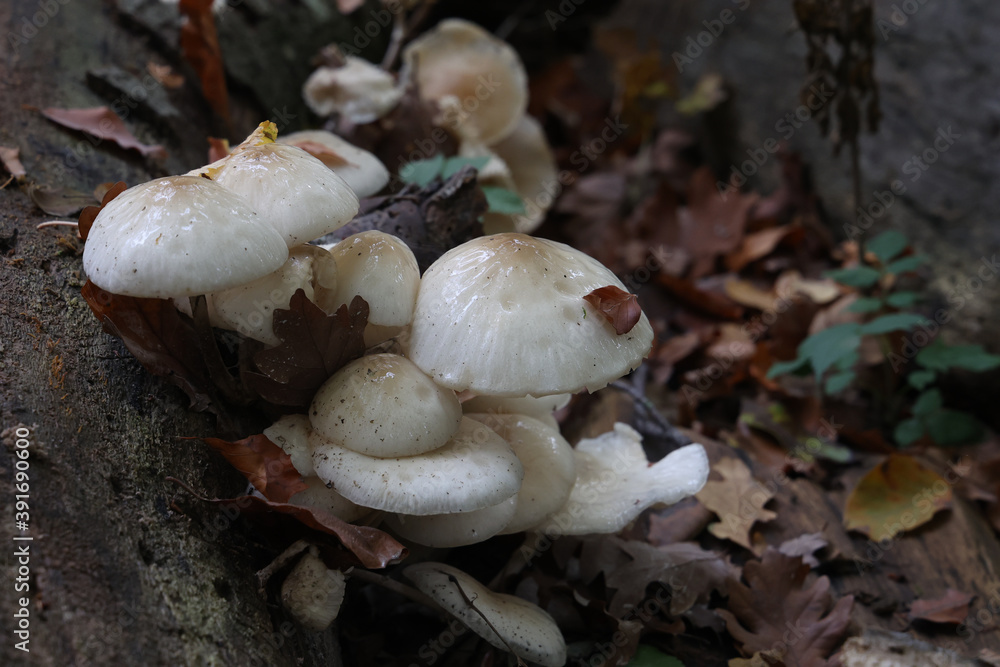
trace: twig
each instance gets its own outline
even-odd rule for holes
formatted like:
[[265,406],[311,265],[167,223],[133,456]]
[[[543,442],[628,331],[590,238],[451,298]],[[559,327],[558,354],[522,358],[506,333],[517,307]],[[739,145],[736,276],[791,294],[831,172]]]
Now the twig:
[[2,184],[4,185],[0,185],[0,190],[4,189],[5,188],[13,181],[15,177],[12,175]]
[[390,43],[381,64],[382,69],[388,71],[393,67],[404,43],[426,19],[437,0],[425,0],[415,12],[409,22],[405,22],[405,12],[401,11],[395,15],[394,27],[390,39]]
[[260,590],[264,590],[269,579],[279,570],[284,568],[289,562],[311,546],[306,540],[297,540],[273,560],[264,568],[257,572],[258,579]]
[[40,229],[52,227],[65,226],[77,228],[79,226],[78,222],[73,221],[55,220],[41,223],[36,226],[36,229]]
[[474,605],[474,600],[469,598],[454,575],[448,574],[448,578],[450,582],[454,583],[463,599],[469,607],[479,615],[506,647],[509,653],[515,657],[519,667],[528,667],[522,659],[513,649],[505,638],[497,631],[495,627],[485,614]]
[[624,392],[632,398],[648,420],[651,420],[658,430],[652,433],[658,437],[662,437],[678,447],[691,444],[692,440],[666,419],[646,396],[641,388],[644,384],[644,373],[636,371],[636,384],[619,380],[611,383],[609,386]]

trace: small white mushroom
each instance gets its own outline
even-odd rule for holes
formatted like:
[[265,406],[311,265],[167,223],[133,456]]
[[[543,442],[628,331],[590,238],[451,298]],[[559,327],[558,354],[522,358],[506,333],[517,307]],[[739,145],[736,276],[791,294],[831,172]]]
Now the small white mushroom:
[[396,106],[403,94],[403,88],[397,87],[391,74],[369,62],[355,56],[346,56],[344,65],[336,68],[325,66],[319,68],[310,75],[303,86],[303,96],[308,106],[318,115],[323,117],[338,113],[351,122],[357,124],[369,123],[382,117]]
[[676,450],[653,465],[649,464],[641,444],[641,436],[628,425],[616,422],[614,430],[595,438],[581,440],[574,450],[576,462],[576,480],[566,504],[533,528],[547,535],[617,534],[647,508],[659,504],[672,504],[698,492],[708,479],[709,463],[703,445],[691,444]]
[[371,153],[355,146],[333,133],[322,130],[306,130],[282,136],[279,142],[303,149],[318,159],[342,178],[354,191],[358,197],[368,197],[378,192],[388,183],[390,176],[389,171],[379,159]]
[[301,558],[283,582],[281,592],[282,603],[296,621],[306,628],[313,631],[321,631],[329,627],[337,617],[345,595],[346,583],[344,574],[338,570],[329,569],[318,556],[315,547],[311,547]]
[[487,234],[509,232],[531,233],[543,222],[546,213],[553,203],[561,188],[556,161],[540,123],[531,116],[523,115],[513,132],[491,147],[492,152],[507,165],[513,184],[513,190],[524,200],[525,212],[517,215],[507,215],[488,213],[484,216],[484,229]]
[[441,563],[425,562],[405,568],[404,574],[419,590],[428,595],[477,634],[497,648],[511,651],[524,660],[548,667],[562,667],[566,661],[566,643],[553,617],[539,607],[516,596],[495,593],[461,570]]

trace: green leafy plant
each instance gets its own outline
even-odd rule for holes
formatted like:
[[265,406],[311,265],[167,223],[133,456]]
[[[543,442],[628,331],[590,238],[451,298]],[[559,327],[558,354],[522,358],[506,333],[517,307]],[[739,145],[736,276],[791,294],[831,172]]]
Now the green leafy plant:
[[[911,330],[927,320],[922,315],[904,310],[919,303],[921,295],[915,291],[896,290],[899,275],[917,270],[927,260],[921,255],[902,255],[910,244],[905,235],[897,231],[888,231],[870,240],[865,247],[866,252],[875,258],[874,265],[865,264],[827,272],[827,276],[842,284],[860,290],[861,296],[847,309],[852,312],[871,316],[865,323],[852,322],[835,325],[809,336],[798,346],[796,359],[773,364],[767,375],[772,378],[789,373],[802,374],[812,372],[822,390],[829,395],[839,394],[856,383],[860,348],[865,337],[875,337],[887,360],[883,364],[888,377],[893,378],[888,361],[891,351],[889,333]],[[932,386],[942,372],[958,369],[980,372],[1000,367],[1000,356],[989,354],[977,345],[948,345],[937,339],[918,352],[904,385],[896,389],[890,380],[883,389],[884,395],[874,397],[882,400],[887,408],[880,413],[888,415],[896,442],[905,447],[927,434],[938,444],[947,445],[972,441],[981,436],[982,426],[971,414],[944,407],[940,390]],[[911,417],[900,420],[898,416],[908,399],[914,392],[918,393],[910,408]]]
[[[410,162],[401,168],[399,176],[402,181],[424,187],[437,177],[448,178],[466,166],[471,166],[478,170],[482,169],[489,160],[488,156],[470,158],[462,157],[453,157],[447,158],[439,154],[427,159]],[[525,212],[524,202],[518,194],[507,188],[481,185],[480,187],[487,200],[489,212],[502,214],[515,215]]]

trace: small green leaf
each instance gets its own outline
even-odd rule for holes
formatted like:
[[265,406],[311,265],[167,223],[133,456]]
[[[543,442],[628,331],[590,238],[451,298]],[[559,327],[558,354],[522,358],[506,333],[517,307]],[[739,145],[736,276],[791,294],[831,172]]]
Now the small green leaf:
[[894,440],[901,446],[908,446],[923,436],[925,429],[922,423],[917,418],[911,418],[901,422],[894,428]]
[[854,371],[842,371],[832,375],[826,380],[825,389],[826,394],[831,395],[838,394],[852,384],[855,379],[856,375]]
[[436,178],[440,174],[445,163],[445,157],[439,154],[427,159],[409,162],[402,167],[399,172],[399,176],[402,181],[424,187]]
[[857,351],[854,351],[839,358],[833,366],[834,369],[842,372],[852,370],[859,359],[859,355]]
[[918,390],[923,390],[936,379],[936,372],[928,370],[918,370],[911,373],[906,377],[909,384]]
[[858,313],[868,313],[877,311],[881,309],[882,305],[881,301],[878,298],[864,297],[858,299],[845,309],[849,312]]
[[967,413],[950,409],[942,409],[928,416],[923,418],[928,432],[933,440],[939,445],[956,445],[976,442],[982,437],[984,430],[982,424],[974,417]]
[[520,214],[525,212],[525,208],[523,200],[517,193],[505,188],[493,186],[481,186],[481,189],[486,197],[490,212],[513,215]]
[[478,171],[482,169],[490,160],[490,156],[470,157],[456,157],[447,158],[440,175],[444,178],[448,178],[456,173],[466,166],[472,166]]
[[921,350],[916,357],[917,363],[930,370],[943,371],[954,368],[978,372],[995,369],[1000,365],[1000,356],[988,353],[979,345],[948,345],[939,339],[935,339],[931,344]]
[[913,414],[922,417],[931,414],[943,408],[943,401],[940,390],[935,388],[926,391],[919,395],[912,407]]
[[885,273],[898,274],[914,271],[926,262],[926,258],[922,255],[912,255],[892,262],[885,267]]
[[821,378],[828,369],[847,355],[856,352],[861,343],[859,327],[856,323],[845,323],[828,328],[810,336],[801,343],[798,349],[798,356],[808,358],[817,379]]
[[877,335],[899,330],[908,330],[925,321],[924,317],[911,313],[896,313],[880,316],[861,326],[860,331],[861,335]]
[[857,266],[857,267],[827,271],[824,275],[840,283],[851,287],[860,288],[866,288],[875,285],[879,279],[880,273],[873,268],[866,266]]
[[911,291],[903,291],[890,294],[886,300],[889,305],[896,308],[906,308],[913,305],[922,299],[922,295],[920,293]]
[[648,645],[640,645],[635,654],[627,665],[627,667],[684,667],[683,663],[675,657],[664,654],[660,650]]
[[808,365],[809,359],[804,357],[798,357],[789,361],[780,361],[773,364],[768,371],[767,377],[772,379],[780,375],[793,373]]
[[903,233],[896,230],[890,230],[880,234],[869,241],[866,245],[866,250],[876,255],[880,262],[884,264],[898,256],[909,244],[907,237]]

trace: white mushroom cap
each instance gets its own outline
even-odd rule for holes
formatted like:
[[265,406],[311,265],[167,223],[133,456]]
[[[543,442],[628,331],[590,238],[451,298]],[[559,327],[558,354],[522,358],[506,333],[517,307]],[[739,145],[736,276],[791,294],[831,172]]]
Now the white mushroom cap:
[[316,554],[313,547],[304,554],[283,582],[281,591],[282,603],[296,621],[311,631],[321,631],[327,628],[337,617],[345,595],[346,583],[344,574],[338,570],[329,569]]
[[291,145],[305,150],[325,164],[346,182],[358,197],[368,197],[378,192],[388,183],[390,176],[389,171],[379,159],[371,153],[355,146],[333,133],[322,130],[308,130],[285,135],[280,139],[280,143]]
[[385,521],[389,528],[401,537],[415,543],[434,548],[447,548],[467,545],[481,542],[497,534],[508,524],[515,514],[517,506],[517,497],[513,496],[498,504],[481,509],[467,512],[421,516],[395,514],[386,516]]
[[312,438],[314,467],[318,475],[351,501],[366,507],[405,514],[423,515],[471,511],[497,504],[516,493],[523,477],[523,468],[508,444],[488,428],[472,420],[463,418],[457,432],[445,446],[424,454],[401,458],[379,458],[369,457],[325,441],[314,432]]
[[499,234],[471,240],[450,250],[430,266],[421,279],[408,348],[410,358],[437,383],[456,390],[470,390],[479,395],[509,396],[542,395],[598,389],[637,367],[651,348],[653,331],[645,314],[631,331],[621,335],[582,298],[597,288],[612,285],[624,290],[622,282],[598,261],[564,244],[519,234]]
[[309,300],[316,302],[315,291],[316,274],[321,274],[326,285],[336,278],[336,263],[327,251],[319,247],[304,244],[291,249],[288,260],[276,271],[247,284],[211,294],[211,322],[213,326],[236,331],[248,337],[275,346],[281,342],[273,332],[273,310],[278,309],[288,309],[293,294],[301,288]]
[[523,415],[470,414],[466,416],[488,426],[509,443],[524,467],[525,475],[517,495],[517,505],[515,514],[501,532],[507,534],[519,532],[529,529],[563,506],[569,497],[576,478],[574,450],[557,430],[536,419]]
[[303,86],[303,97],[312,111],[323,117],[338,113],[355,124],[369,123],[382,117],[397,105],[404,92],[401,87],[397,87],[391,74],[364,59],[347,55],[344,66],[336,68],[325,66],[319,68],[310,75]]
[[[425,562],[405,568],[404,573],[418,589],[432,598],[476,633],[494,646],[503,650],[511,650],[522,659],[548,667],[562,667],[566,661],[566,647],[564,638],[553,618],[539,607],[516,596],[495,593],[461,570],[441,563]],[[471,600],[475,608],[470,607],[466,599]]]
[[563,507],[534,528],[548,535],[616,534],[647,508],[656,504],[672,504],[699,491],[708,479],[709,462],[702,444],[693,444],[681,447],[653,465],[649,465],[641,444],[641,436],[627,424],[617,423],[612,431],[593,439],[580,440],[574,451],[576,460],[576,480],[569,498]]
[[355,234],[332,245],[326,245],[337,264],[337,288],[329,304],[349,303],[355,295],[360,295],[369,305],[369,324],[398,327],[408,325],[412,319],[420,280],[419,268],[414,254],[401,239],[380,231],[371,230]]
[[[357,520],[373,512],[369,508],[361,507],[347,499],[333,489],[329,487],[318,477],[312,476],[303,478],[308,488],[298,492],[289,499],[289,504],[326,511],[346,522],[351,522]],[[311,472],[311,459],[309,464]]]
[[405,81],[413,78],[415,72],[418,89],[422,99],[438,101],[443,106],[454,106],[453,121],[444,124],[460,137],[490,145],[512,132],[526,109],[528,93],[526,72],[517,54],[509,45],[493,36],[475,24],[459,19],[448,19],[409,44],[403,51],[404,66],[400,78]]
[[206,179],[189,176],[174,176],[154,180],[128,189],[105,206],[94,221],[85,246],[83,262],[87,275],[96,285],[112,293],[137,297],[162,298],[194,296],[250,282],[275,270],[283,264],[288,255],[280,235],[253,208],[247,200]]
[[484,228],[487,233],[514,231],[527,234],[533,231],[543,222],[546,213],[553,203],[561,188],[556,161],[540,123],[529,115],[524,115],[513,132],[491,147],[492,151],[508,166],[514,185],[514,190],[524,200],[525,213],[516,215],[487,214],[484,218]]
[[302,475],[307,477],[314,474],[312,463],[312,454],[309,444],[309,436],[311,429],[307,415],[294,414],[284,416],[262,432],[273,443],[277,445],[290,457],[293,467]]
[[511,398],[507,397],[485,396],[475,396],[462,402],[463,412],[469,415],[476,413],[507,415],[524,415],[532,417],[558,430],[558,424],[553,416],[554,412],[566,406],[571,398],[572,394],[554,394],[554,395],[535,397],[531,396]]
[[344,366],[325,382],[317,392],[309,409],[312,428],[326,440],[367,456],[386,458],[421,454],[443,447],[458,430],[462,415],[461,406],[454,392],[438,386],[407,358],[397,355],[385,353],[361,357]]
[[284,237],[289,248],[318,238],[348,223],[358,211],[359,203],[356,195],[344,181],[316,158],[299,148],[274,142],[278,133],[271,123],[265,122],[229,155],[190,174],[203,176],[246,198],[263,219],[272,224]]

